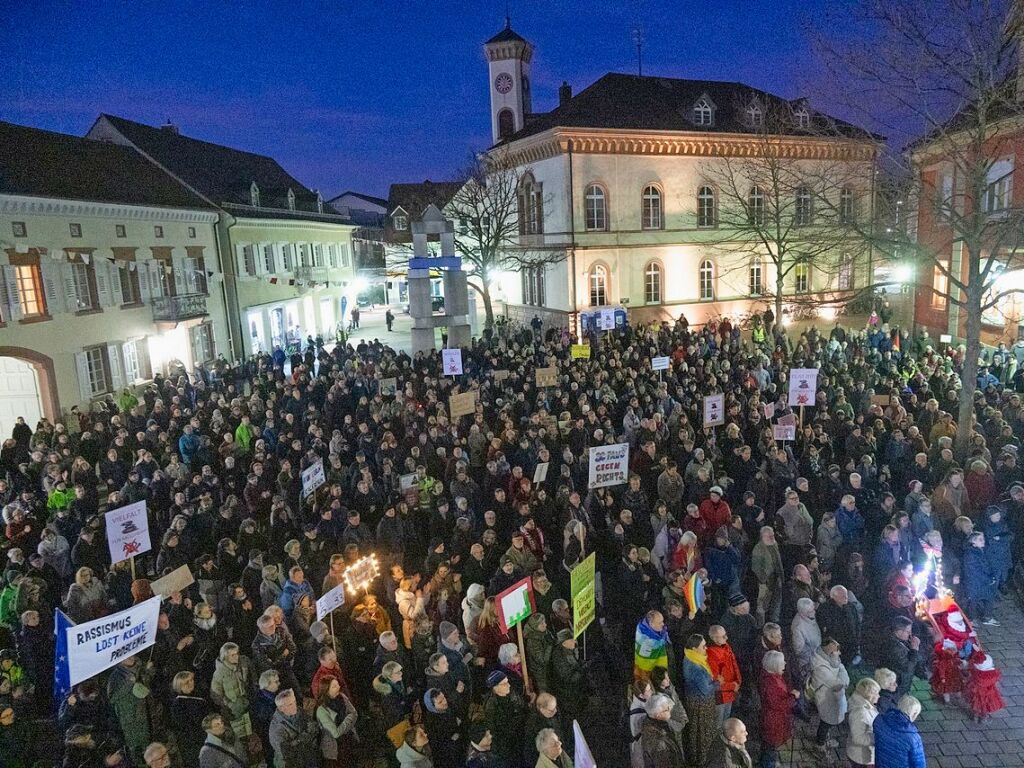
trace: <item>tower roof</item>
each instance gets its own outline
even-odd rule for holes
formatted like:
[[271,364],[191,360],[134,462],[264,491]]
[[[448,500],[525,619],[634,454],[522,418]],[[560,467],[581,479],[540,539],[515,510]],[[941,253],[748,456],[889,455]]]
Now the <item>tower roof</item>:
[[496,43],[519,42],[528,44],[527,40],[513,30],[511,26],[510,20],[507,19],[505,28],[486,42],[487,45]]

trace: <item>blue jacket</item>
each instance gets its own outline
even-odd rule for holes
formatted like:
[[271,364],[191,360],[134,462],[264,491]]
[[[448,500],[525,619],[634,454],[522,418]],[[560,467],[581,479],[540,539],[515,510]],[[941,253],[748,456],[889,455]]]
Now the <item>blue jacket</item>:
[[968,601],[991,600],[996,597],[996,572],[990,561],[987,548],[979,548],[968,544],[963,554],[961,577],[965,595]]
[[838,528],[843,537],[844,543],[848,545],[856,541],[864,533],[864,520],[856,506],[853,511],[848,511],[841,503],[835,512]]
[[201,447],[201,442],[199,437],[194,433],[192,434],[182,434],[179,440],[179,450],[182,462],[186,464],[190,464],[194,457]]
[[926,759],[922,740],[915,726],[903,712],[894,708],[877,716],[872,724],[875,742],[875,768],[926,768]]
[[297,584],[290,579],[285,584],[278,600],[278,604],[284,612],[287,618],[290,618],[295,607],[303,595],[308,595],[315,601],[315,595],[309,582],[304,580],[301,584]]
[[739,577],[740,556],[737,550],[731,546],[720,548],[716,546],[711,546],[704,550],[703,554],[704,564],[707,569],[709,578],[712,584],[720,585],[728,588],[738,583]]
[[[1012,548],[1014,536],[1006,520],[1007,514],[1001,507],[992,505],[986,509],[983,530],[985,537],[985,552],[1000,581],[1004,581],[1012,565]],[[993,522],[989,517],[998,511],[1001,515],[1000,522]]]
[[699,697],[710,697],[715,695],[719,686],[705,669],[685,658],[683,664],[684,688],[687,694]]

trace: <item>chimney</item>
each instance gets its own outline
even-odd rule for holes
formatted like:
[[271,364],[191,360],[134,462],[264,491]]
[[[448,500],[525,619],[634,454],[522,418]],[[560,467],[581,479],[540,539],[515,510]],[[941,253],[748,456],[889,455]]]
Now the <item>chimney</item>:
[[169,117],[166,122],[162,125],[160,127],[161,130],[177,135],[179,135],[179,130],[178,126],[171,122]]
[[563,106],[571,100],[572,96],[572,87],[564,80],[559,89],[559,106]]

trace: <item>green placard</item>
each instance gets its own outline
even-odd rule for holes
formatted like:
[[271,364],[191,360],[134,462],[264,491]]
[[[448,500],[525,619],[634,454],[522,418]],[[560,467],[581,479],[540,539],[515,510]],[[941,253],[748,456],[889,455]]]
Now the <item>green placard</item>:
[[596,557],[592,552],[588,557],[576,566],[570,573],[571,585],[571,599],[573,610],[573,629],[574,637],[578,637],[596,618],[596,602],[595,575]]

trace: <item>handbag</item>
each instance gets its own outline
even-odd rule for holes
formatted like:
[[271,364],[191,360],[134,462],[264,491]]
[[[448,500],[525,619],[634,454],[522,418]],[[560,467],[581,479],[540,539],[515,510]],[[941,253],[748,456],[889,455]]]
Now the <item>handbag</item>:
[[407,732],[411,727],[411,723],[408,717],[406,717],[387,730],[387,736],[393,745],[397,750],[403,743]]

